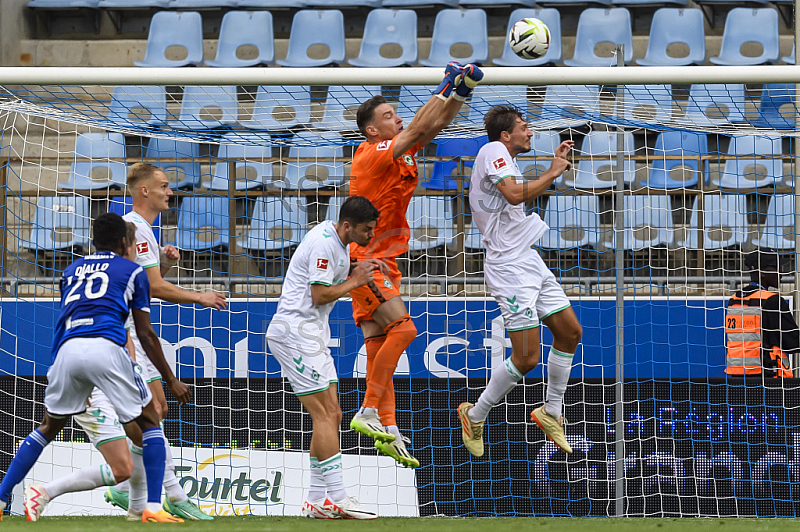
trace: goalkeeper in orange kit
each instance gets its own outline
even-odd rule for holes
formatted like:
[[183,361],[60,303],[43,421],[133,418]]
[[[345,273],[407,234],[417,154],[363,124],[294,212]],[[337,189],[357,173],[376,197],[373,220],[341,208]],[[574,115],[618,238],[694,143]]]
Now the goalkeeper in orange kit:
[[429,101],[418,111],[407,128],[403,128],[403,121],[383,96],[376,96],[362,103],[357,110],[357,125],[366,139],[359,146],[352,160],[350,194],[367,197],[381,213],[375,231],[375,237],[368,247],[352,247],[350,257],[360,261],[370,258],[382,259],[389,267],[389,274],[375,273],[374,280],[367,285],[351,291],[355,321],[364,334],[367,353],[367,386],[364,403],[349,425],[353,430],[374,438],[376,449],[407,467],[418,467],[420,462],[410,454],[405,445],[408,440],[399,433],[395,416],[395,400],[392,378],[401,354],[415,338],[417,332],[399,292],[401,275],[397,267],[396,257],[407,252],[410,232],[405,215],[419,178],[415,154],[434,139],[439,132],[450,124],[473,89],[484,76],[476,65],[452,62],[447,65],[444,78]]

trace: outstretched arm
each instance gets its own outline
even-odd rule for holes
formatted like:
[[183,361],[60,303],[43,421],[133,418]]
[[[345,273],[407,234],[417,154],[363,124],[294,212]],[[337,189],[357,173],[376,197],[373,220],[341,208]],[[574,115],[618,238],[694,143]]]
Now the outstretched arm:
[[221,310],[227,307],[227,303],[224,296],[215,292],[197,292],[190,290],[183,289],[163,279],[160,269],[156,267],[151,267],[146,269],[150,284],[151,296],[166,301],[174,303],[183,303],[198,304],[203,306]]

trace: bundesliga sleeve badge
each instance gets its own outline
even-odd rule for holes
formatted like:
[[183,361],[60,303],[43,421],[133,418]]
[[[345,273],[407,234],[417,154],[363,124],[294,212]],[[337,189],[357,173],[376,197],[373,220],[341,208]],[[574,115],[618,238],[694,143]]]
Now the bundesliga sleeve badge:
[[507,167],[507,163],[505,159],[502,157],[499,158],[492,161],[492,165],[495,171],[498,171],[502,169]]
[[136,245],[136,251],[139,256],[148,254],[149,253],[149,249],[148,242],[138,242]]
[[328,268],[328,263],[329,263],[328,259],[318,258],[316,260],[316,268],[319,270],[327,270]]

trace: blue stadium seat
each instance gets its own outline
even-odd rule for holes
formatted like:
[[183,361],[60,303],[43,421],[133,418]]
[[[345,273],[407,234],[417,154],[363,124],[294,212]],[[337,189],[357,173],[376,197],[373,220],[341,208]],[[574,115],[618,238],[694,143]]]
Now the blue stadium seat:
[[236,0],[171,0],[169,7],[172,9],[216,9],[224,7],[233,8],[237,7],[238,1]]
[[524,178],[528,180],[535,179],[549,168],[557,147],[560,143],[560,135],[555,131],[534,131],[531,140],[531,151],[521,154],[517,158],[517,164]]
[[[486,12],[481,9],[471,9],[467,10],[455,9],[444,9],[437,13],[434,24],[429,57],[420,61],[420,65],[432,67],[443,67],[451,61],[457,61],[463,64],[472,63],[484,64],[488,59],[488,34]],[[465,57],[455,57],[451,55],[451,46],[458,43],[471,45],[471,52]]]
[[[292,139],[288,157],[284,160],[286,171],[282,187],[288,189],[314,189],[324,186],[337,186],[343,184],[345,177],[345,165],[342,138],[338,135],[330,133],[299,132]],[[305,158],[316,158],[332,160],[303,161],[298,160]]]
[[131,9],[154,8],[159,8],[163,9],[168,8],[171,0],[99,0],[97,7],[108,9]]
[[301,86],[260,86],[257,91],[251,119],[244,122],[240,125],[250,129],[283,130],[296,126],[309,124],[311,120],[310,113],[311,98],[309,88]]
[[190,196],[182,199],[178,213],[177,236],[177,247],[182,250],[197,251],[206,251],[217,248],[227,249],[229,242],[229,198],[220,196],[212,197],[200,197]]
[[305,0],[238,0],[238,7],[241,9],[255,9],[284,8],[304,8],[306,5]]
[[750,121],[752,125],[759,128],[782,129],[795,129],[795,116],[796,110],[794,104],[794,100],[795,84],[775,83],[777,84],[764,84],[762,88],[759,110],[757,118]]
[[469,105],[468,120],[474,125],[482,128],[484,115],[494,106],[503,105],[512,105],[518,108],[522,112],[524,116],[528,115],[527,87],[524,85],[515,85],[511,86],[499,85],[478,85],[474,90]]
[[672,103],[671,85],[625,85],[624,90],[624,120],[636,124],[669,123],[672,117]]
[[723,125],[732,123],[745,122],[745,93],[743,84],[696,84],[691,86],[685,116],[675,118],[676,122],[683,124],[700,126]]
[[568,66],[611,66],[616,64],[616,57],[600,57],[595,54],[595,46],[600,43],[624,44],[624,60],[626,64],[630,64],[633,58],[633,50],[632,29],[630,13],[626,8],[587,8],[580,14],[575,41],[575,51],[572,59],[565,60],[564,64]]
[[790,194],[784,195],[771,196],[764,225],[762,229],[760,238],[755,242],[759,247],[780,250],[794,249],[796,232],[795,225],[795,200],[794,196]]
[[624,216],[623,249],[636,251],[657,246],[668,246],[672,243],[674,235],[670,197],[666,195],[633,195],[624,197]]
[[[777,62],[780,56],[778,12],[772,8],[741,8],[735,8],[728,12],[723,33],[720,55],[710,58],[710,62],[721,65],[757,65]],[[740,49],[745,43],[758,42],[763,48],[762,53],[755,57],[749,57],[742,54]]]
[[358,130],[356,122],[356,112],[361,103],[376,95],[381,95],[381,86],[329,86],[323,118],[316,126],[322,129],[337,131],[353,131]]
[[91,219],[89,198],[80,196],[40,196],[37,201],[37,207],[29,240],[20,241],[20,247],[37,250],[55,251],[75,247],[80,247],[88,251],[90,240],[90,231]]
[[[342,12],[338,10],[300,10],[294,16],[291,29],[287,55],[286,59],[277,61],[278,65],[292,67],[313,67],[345,63],[345,39],[344,20]],[[308,57],[308,50],[312,45],[325,44],[329,50],[327,57],[318,59],[312,59]],[[308,30],[313,27],[313,31]]]
[[347,198],[348,196],[337,195],[337,196],[330,197],[325,217],[326,220],[338,221],[339,212],[343,203]]
[[688,5],[688,0],[667,0],[663,1],[651,0],[612,0],[612,5],[617,6],[656,6],[654,7],[662,6],[666,4],[684,7]]
[[383,0],[382,7],[387,8],[423,7],[438,6],[444,6],[454,8],[458,7],[458,0]]
[[538,243],[541,248],[563,250],[590,247],[594,247],[598,244],[600,235],[600,224],[598,198],[593,195],[577,195],[573,193],[550,196],[545,211],[543,220],[549,227]]
[[[555,181],[559,186],[563,184],[567,186],[582,189],[607,189],[616,186],[616,176],[617,132],[591,131],[584,139],[580,151],[581,155],[590,156],[591,160],[579,160],[574,175],[574,182],[569,183],[563,175]],[[623,179],[625,184],[630,185],[634,182],[635,164],[629,157],[633,154],[634,142],[632,131],[625,131],[624,136],[624,148]]]
[[156,127],[165,124],[167,119],[165,86],[116,86],[113,91],[107,119],[116,126],[125,127],[141,127],[152,126]]
[[[117,214],[123,216],[132,210],[133,204],[132,196],[116,196],[109,199],[108,212]],[[162,217],[160,213],[156,218],[152,227],[156,241],[161,243]]]
[[[651,168],[647,184],[648,187],[658,189],[672,189],[696,186],[701,176],[707,184],[709,172],[709,161],[703,161],[703,172],[699,171],[699,164],[697,156],[709,154],[706,134],[691,132],[672,130],[661,132],[656,139],[654,152],[651,161]],[[679,159],[669,159],[664,156],[676,156],[677,154],[685,158]]]
[[[223,137],[217,157],[219,161],[215,163],[212,173],[212,180],[209,187],[213,190],[229,190],[229,161],[236,160],[235,190],[245,190],[266,185],[272,183],[274,174],[273,165],[270,161],[272,157],[272,145],[265,143],[263,137],[253,137],[252,144],[231,143],[225,144],[227,138]],[[237,134],[236,138],[241,142],[241,135]]]
[[426,103],[430,100],[433,91],[436,87],[420,86],[402,86],[398,98],[397,114],[408,124],[413,118],[417,111]]
[[782,59],[784,63],[791,64],[795,64],[796,49],[796,45],[793,44],[792,53],[788,56],[783,56]]
[[236,125],[238,114],[237,86],[186,86],[183,90],[180,115],[178,121],[173,125],[176,129],[189,130],[204,130]]
[[346,8],[358,7],[371,8],[379,8],[381,5],[381,0],[306,0],[307,7],[315,9]]
[[480,149],[488,140],[486,136],[476,138],[459,138],[441,139],[436,141],[436,157],[451,157],[452,159],[434,162],[430,178],[420,183],[425,189],[442,190],[458,190],[458,184],[454,178],[467,181],[467,168],[473,168],[474,160],[461,162],[465,172],[461,175],[458,170],[460,157],[475,157]]
[[[361,67],[392,67],[417,64],[418,55],[417,34],[417,16],[415,11],[411,10],[389,9],[373,9],[367,16],[359,53],[358,57],[348,61],[351,65]],[[401,54],[397,57],[386,57],[382,55],[381,48],[386,45],[395,45],[401,47]]]
[[[202,20],[200,14],[196,12],[182,12],[158,11],[152,18],[149,31],[145,57],[143,61],[134,61],[134,66],[145,67],[179,67],[203,64]],[[166,59],[165,53],[169,47],[182,47],[186,49],[187,55],[185,59],[179,60]]]
[[110,158],[126,158],[124,136],[120,133],[84,133],[77,136],[75,147],[75,161],[71,164],[71,169],[67,182],[58,184],[58,188],[64,190],[91,190],[108,188],[112,186],[122,188],[126,187],[127,173],[127,167],[124,161],[109,161]]
[[[698,9],[680,8],[661,8],[655,12],[651,25],[647,49],[645,57],[636,61],[639,65],[648,66],[682,66],[696,64],[703,64],[705,60],[705,45],[704,20],[702,10]],[[682,57],[670,56],[668,48],[675,43],[681,43],[687,46],[689,50],[686,56]]]
[[[170,182],[170,186],[176,189],[197,185],[201,181],[200,154],[199,143],[153,137],[148,142],[145,157],[159,159],[154,164],[162,169]],[[191,158],[192,162],[179,162],[178,159],[184,159]]]
[[[268,11],[229,11],[223,17],[220,29],[217,51],[215,59],[204,62],[207,66],[216,67],[247,67],[261,65],[270,65],[274,63],[275,57],[273,22],[272,14]],[[237,55],[237,51],[244,46],[251,46],[256,48],[258,52],[257,57],[250,59],[240,59]]]
[[303,199],[296,197],[258,197],[255,202],[254,208],[246,240],[242,247],[249,250],[274,251],[299,245],[307,232],[308,217],[307,208],[303,203]]
[[699,235],[701,230],[699,224],[698,198],[694,200],[686,242],[679,244],[690,249],[697,249],[716,250],[746,244],[749,230],[748,228],[746,200],[745,195],[735,194],[724,194],[722,195],[704,195],[703,224],[703,240],[702,247],[700,247]]
[[561,21],[560,12],[554,8],[537,9],[529,8],[519,8],[512,12],[509,19],[505,35],[509,35],[512,26],[521,19],[531,17],[541,20],[549,28],[551,38],[549,47],[545,55],[538,59],[530,60],[524,59],[516,55],[511,48],[508,39],[504,39],[504,47],[502,57],[493,60],[494,64],[502,66],[536,66],[551,63],[557,63],[562,60]]
[[598,113],[600,98],[600,90],[598,86],[578,86],[549,85],[546,89],[544,99],[540,102],[536,101],[529,104],[529,108],[533,119],[528,121],[532,129],[560,129],[583,126],[593,119]]
[[728,189],[749,190],[765,186],[773,186],[783,179],[782,144],[780,138],[748,135],[733,135],[730,140],[728,154],[737,158],[725,161],[723,174],[715,174],[711,180],[712,185]]
[[57,9],[80,8],[98,8],[98,0],[29,0],[26,7],[37,9]]
[[447,245],[453,240],[453,217],[451,204],[452,198],[448,197],[414,196],[411,200],[406,214],[410,229],[409,251],[421,251]]
[[464,225],[464,248],[470,252],[474,253],[485,249],[482,239],[482,235],[474,222]]

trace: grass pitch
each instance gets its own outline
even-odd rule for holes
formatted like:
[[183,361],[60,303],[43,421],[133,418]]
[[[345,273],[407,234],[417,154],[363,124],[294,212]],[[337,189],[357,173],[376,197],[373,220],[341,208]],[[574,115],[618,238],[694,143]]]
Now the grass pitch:
[[348,520],[322,521],[296,517],[217,517],[214,521],[192,522],[181,524],[148,524],[129,522],[120,517],[45,517],[35,523],[27,523],[23,517],[6,517],[0,525],[4,532],[127,532],[155,527],[162,531],[178,529],[194,532],[219,532],[222,528],[234,532],[290,532],[323,531],[328,532],[362,530],[372,532],[484,532],[488,526],[499,532],[511,531],[517,529],[545,532],[773,532],[796,532],[800,521],[791,519],[732,519],[594,518],[449,518],[441,517],[419,518],[383,518],[373,521],[360,521]]

